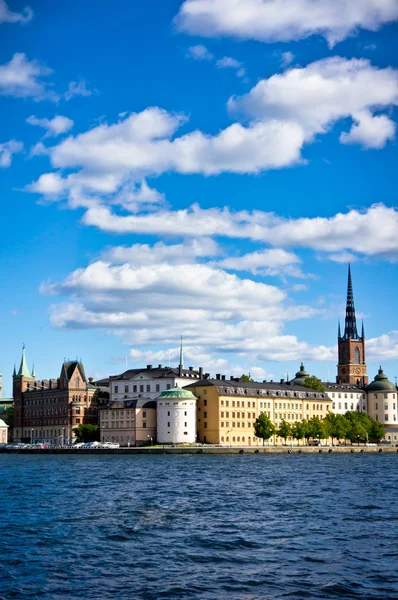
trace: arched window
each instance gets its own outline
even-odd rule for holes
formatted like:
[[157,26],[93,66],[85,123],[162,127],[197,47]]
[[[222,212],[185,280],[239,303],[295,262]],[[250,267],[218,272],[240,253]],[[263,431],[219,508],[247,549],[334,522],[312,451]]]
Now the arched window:
[[342,350],[341,355],[341,361],[343,364],[347,364],[347,348],[344,347]]
[[355,364],[360,364],[360,351],[358,347],[356,347],[354,352],[355,360],[354,359]]

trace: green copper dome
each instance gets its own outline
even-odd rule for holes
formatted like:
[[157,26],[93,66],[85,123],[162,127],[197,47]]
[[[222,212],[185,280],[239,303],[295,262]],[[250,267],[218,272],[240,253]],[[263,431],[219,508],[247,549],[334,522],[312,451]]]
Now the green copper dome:
[[295,374],[295,378],[290,382],[297,385],[304,385],[304,381],[306,377],[309,377],[309,373],[306,371],[303,363],[301,363],[300,367],[300,371],[299,371]]
[[159,395],[158,399],[176,399],[197,400],[193,393],[188,390],[177,387],[173,388],[164,391]]
[[388,380],[388,377],[384,373],[380,366],[378,373],[375,378],[374,381],[367,386],[366,390],[372,392],[396,392],[397,390],[396,386]]

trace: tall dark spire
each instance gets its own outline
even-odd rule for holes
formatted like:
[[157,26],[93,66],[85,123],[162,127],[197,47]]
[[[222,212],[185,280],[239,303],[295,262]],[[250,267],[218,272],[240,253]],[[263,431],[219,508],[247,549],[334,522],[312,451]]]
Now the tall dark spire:
[[338,319],[338,339],[341,339],[341,334],[340,319]]
[[344,335],[344,339],[359,339],[357,329],[355,310],[354,301],[352,281],[351,274],[350,264],[349,263],[348,270],[347,300],[346,309],[345,328]]

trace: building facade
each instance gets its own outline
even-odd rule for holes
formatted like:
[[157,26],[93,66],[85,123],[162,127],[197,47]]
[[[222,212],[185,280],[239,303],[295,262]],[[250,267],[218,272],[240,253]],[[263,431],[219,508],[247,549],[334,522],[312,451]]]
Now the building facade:
[[169,390],[163,391],[157,399],[157,441],[161,444],[187,444],[196,442],[196,424],[197,420],[196,411],[196,396],[189,390],[176,387]]
[[100,440],[103,442],[116,442],[123,446],[136,446],[152,444],[156,441],[156,401],[146,398],[138,398],[133,400],[120,400],[112,401],[100,408],[99,412],[100,432]]
[[7,444],[8,442],[8,426],[1,418],[0,420],[0,444]]
[[17,373],[14,368],[13,384],[14,408],[14,441],[31,442],[42,442],[54,445],[73,443],[75,436],[73,429],[81,424],[98,424],[98,404],[108,397],[107,389],[95,385],[91,379],[87,381],[83,365],[80,361],[67,361],[63,363],[59,379],[37,381],[34,372],[30,372],[27,366],[25,347],[23,347],[20,367]]
[[[185,388],[191,390],[197,399],[197,438],[199,442],[224,445],[241,446],[261,446],[264,442],[254,435],[254,424],[259,414],[266,413],[277,428],[283,419],[292,425],[296,422],[316,416],[323,419],[331,409],[331,401],[327,394],[285,382],[278,383],[270,382],[246,382],[232,378],[228,380],[223,376],[219,375],[214,379],[205,379],[191,384]],[[275,435],[269,442],[279,444],[283,442]]]

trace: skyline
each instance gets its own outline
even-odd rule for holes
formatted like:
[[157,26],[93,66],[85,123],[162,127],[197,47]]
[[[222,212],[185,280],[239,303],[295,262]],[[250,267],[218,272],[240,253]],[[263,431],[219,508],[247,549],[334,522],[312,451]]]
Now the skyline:
[[25,342],[30,366],[34,361],[38,378],[55,377],[64,356],[81,356],[88,376],[99,377],[123,372],[127,354],[129,367],[178,361],[180,335],[184,338],[185,363],[236,376],[250,371],[255,380],[293,376],[302,360],[310,373],[333,381],[337,362],[337,322],[345,316],[347,262],[351,262],[357,319],[364,317],[369,381],[375,377],[380,363],[392,382],[398,373],[398,329],[396,322],[398,227],[395,190],[397,151],[395,137],[398,98],[397,7],[393,0],[380,7],[372,0],[351,18],[330,13],[327,2],[319,2],[320,18],[281,16],[283,28],[273,12],[278,2],[270,1],[266,27],[261,25],[262,1],[234,0],[234,10],[247,11],[253,18],[226,21],[223,0],[162,3],[152,0],[144,6],[127,6],[118,0],[110,8],[102,1],[53,6],[49,1],[0,3],[0,29],[4,38],[0,50],[0,189],[3,200],[1,260],[5,293],[0,300],[2,342],[0,361],[5,396],[10,394],[12,369]]

